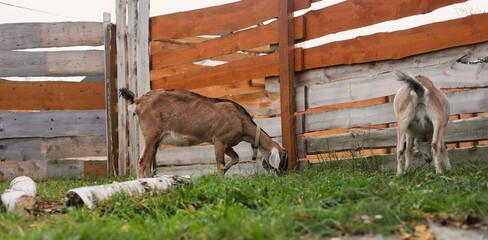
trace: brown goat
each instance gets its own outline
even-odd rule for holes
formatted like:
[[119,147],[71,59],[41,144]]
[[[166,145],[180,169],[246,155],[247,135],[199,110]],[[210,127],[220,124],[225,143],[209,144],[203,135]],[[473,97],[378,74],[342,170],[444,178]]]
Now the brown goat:
[[397,116],[398,127],[397,130],[397,175],[402,175],[408,167],[413,156],[413,146],[415,145],[417,149],[422,155],[425,161],[429,163],[434,160],[436,172],[440,174],[444,173],[441,163],[442,161],[448,171],[451,167],[443,137],[444,130],[449,118],[450,108],[449,102],[447,96],[439,89],[435,87],[430,79],[420,75],[413,78],[401,72],[394,72],[397,79],[404,83],[397,93],[394,99],[394,109]]
[[[120,95],[131,104],[135,104],[134,112],[138,116],[139,124],[144,140],[144,149],[138,161],[138,168],[137,177],[144,177],[154,164],[156,152],[159,144],[165,144],[179,146],[191,146],[206,142],[213,144],[215,149],[215,158],[219,172],[225,172],[232,166],[239,162],[239,156],[232,148],[243,140],[252,144],[254,148],[259,148],[264,159],[262,163],[264,168],[268,171],[270,166],[279,173],[285,172],[288,164],[288,156],[286,150],[270,138],[263,130],[258,127],[249,114],[243,107],[230,100],[206,97],[189,91],[181,90],[158,89],[150,91],[136,100],[134,93],[125,88],[120,88]],[[225,163],[224,154],[230,157],[231,161]]]

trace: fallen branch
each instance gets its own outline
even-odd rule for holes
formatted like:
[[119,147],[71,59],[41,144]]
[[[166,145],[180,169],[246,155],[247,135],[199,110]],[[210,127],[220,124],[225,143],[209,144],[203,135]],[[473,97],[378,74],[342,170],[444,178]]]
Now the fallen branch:
[[143,178],[131,181],[121,182],[115,182],[111,184],[83,187],[69,190],[66,197],[66,205],[78,207],[85,205],[89,208],[92,209],[99,205],[112,196],[119,193],[126,193],[132,196],[140,196],[151,193],[154,191],[167,191],[170,187],[174,187],[182,185],[188,182],[189,177],[175,176],[161,176],[156,178]]
[[35,199],[37,192],[36,187],[36,183],[30,178],[26,176],[19,176],[12,180],[10,184],[10,188],[4,191],[1,196],[1,201],[6,207],[9,212],[13,212],[18,213],[22,215],[31,215],[33,212],[36,203]]

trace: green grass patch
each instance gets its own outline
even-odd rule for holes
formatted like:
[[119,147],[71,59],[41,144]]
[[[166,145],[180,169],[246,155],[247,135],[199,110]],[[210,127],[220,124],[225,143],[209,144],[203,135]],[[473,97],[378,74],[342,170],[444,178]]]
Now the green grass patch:
[[[0,209],[0,239],[296,239],[304,236],[312,238],[359,235],[370,233],[387,235],[393,235],[400,229],[413,232],[415,224],[426,224],[426,214],[438,214],[455,217],[473,213],[488,222],[488,163],[475,163],[454,165],[452,171],[442,176],[436,175],[433,166],[420,167],[399,178],[395,176],[394,171],[374,169],[346,162],[342,163],[317,165],[304,171],[278,177],[259,175],[247,177],[234,176],[226,177],[210,175],[194,180],[190,185],[153,196],[134,198],[119,195],[105,205],[94,210],[69,208],[64,215],[43,213],[29,219],[23,219]],[[63,202],[65,193],[72,188],[109,183],[131,179],[108,179],[55,179],[38,182],[38,194],[42,201]],[[8,187],[9,181],[0,181],[0,192]]]

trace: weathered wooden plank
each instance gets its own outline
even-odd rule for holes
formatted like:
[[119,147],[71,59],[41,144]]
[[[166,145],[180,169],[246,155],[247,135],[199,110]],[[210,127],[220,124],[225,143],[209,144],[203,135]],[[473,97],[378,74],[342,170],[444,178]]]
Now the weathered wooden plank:
[[[137,97],[141,97],[138,90],[137,49],[137,35],[139,26],[137,21],[138,11],[138,0],[127,0],[128,5],[127,34],[127,41],[128,87]],[[140,138],[140,132],[136,117],[133,111],[134,109],[134,105],[128,106],[128,127],[129,149],[129,160],[130,172],[133,174],[137,172],[137,162],[143,147],[143,143]]]
[[[307,154],[313,154],[325,152],[366,149],[373,148],[392,147],[396,147],[396,128],[386,128],[388,129],[370,130],[362,130],[341,134],[307,138],[305,139],[307,148]],[[444,133],[444,141],[448,143],[467,141],[474,141],[488,139],[488,117],[484,116],[480,117],[450,121],[447,126]]]
[[66,51],[44,52],[3,51],[0,51],[0,77],[7,77],[16,76],[20,77],[39,76],[75,76],[98,75],[103,75],[104,71],[104,55],[103,51],[97,50],[88,50],[86,51]]
[[11,179],[18,176],[28,176],[34,179],[43,179],[47,178],[47,161],[20,161],[9,160],[5,161],[0,161],[0,179]]
[[[447,72],[438,72],[433,69],[439,69],[435,66],[455,66],[454,69],[468,67],[472,69],[465,72],[455,70],[455,74],[471,74],[471,71],[477,72],[483,70],[483,65],[479,64],[473,65],[458,63],[458,60],[472,61],[477,59],[481,59],[488,55],[488,42],[480,43],[446,49],[408,57],[398,60],[388,60],[378,61],[373,64],[369,63],[363,63],[359,64],[334,66],[308,70],[296,74],[296,82],[297,86],[308,86],[315,84],[334,82],[357,78],[365,78],[380,75],[386,72],[405,69],[414,74],[424,74],[423,69],[428,70],[428,75],[435,79],[441,79],[451,74],[449,69],[443,69]],[[460,82],[465,82],[469,77],[459,76],[464,79]],[[470,79],[477,79],[479,82],[478,77]],[[435,77],[440,74],[439,78]],[[474,68],[480,68],[477,70]]]
[[138,80],[137,86],[138,96],[141,96],[150,91],[150,57],[149,38],[150,40],[149,31],[149,18],[150,0],[138,0],[138,10],[137,20],[138,24],[137,31],[137,36],[136,40],[137,44],[137,82]]
[[[488,14],[476,14],[463,18],[442,22],[423,25],[415,28],[388,33],[378,33],[366,36],[363,36],[348,40],[326,44],[316,47],[304,49],[303,64],[303,68],[307,69],[344,64],[362,63],[381,60],[398,59],[413,55],[447,48],[482,42],[488,40],[488,25],[483,23],[488,22]],[[432,36],[441,36],[446,36],[442,38],[432,38]]]
[[86,110],[105,109],[104,88],[104,82],[61,82],[57,81],[43,82],[31,82],[9,81],[0,79],[0,105],[0,109],[9,110]]
[[[397,167],[396,156],[395,154],[385,154],[379,155],[370,156],[362,158],[362,157],[354,159],[340,159],[337,161],[333,161],[317,163],[313,163],[308,167],[312,167],[323,164],[344,164],[340,161],[352,161],[355,166],[359,166],[363,164],[369,168],[370,170],[372,166],[376,166],[379,169],[385,169],[396,170]],[[463,164],[471,162],[483,162],[488,161],[488,147],[483,147],[477,146],[477,147],[454,149],[447,151],[452,165]],[[411,164],[412,167],[416,167],[422,165],[428,165],[425,161],[414,155],[414,158]]]
[[[175,65],[194,62],[206,59],[210,59],[219,56],[235,53],[235,52],[278,43],[278,21],[274,21],[274,22],[264,25],[212,39],[203,42],[160,51],[151,56],[152,69],[157,69]],[[291,26],[295,27],[295,32],[300,31],[300,23],[304,23],[302,17],[297,17]],[[302,36],[298,34],[297,38]]]
[[95,135],[105,134],[106,120],[104,110],[87,110],[83,111],[54,111],[32,112],[12,112],[0,111],[0,139],[32,137],[42,137],[47,138],[64,136]]
[[[326,84],[318,84],[307,87],[307,107],[312,108],[334,104],[364,100],[384,96],[394,95],[401,85],[390,72],[385,74],[370,77],[330,83]],[[419,75],[423,75],[429,77],[438,88],[463,88],[488,87],[488,69],[484,69],[481,65],[471,64],[473,65],[448,63],[438,66],[405,70],[414,76]]]
[[[206,145],[204,146],[181,147],[167,148],[159,148],[156,157],[156,162],[158,166],[169,165],[178,165],[201,164],[215,164],[215,151],[213,145]],[[250,143],[243,142],[233,147],[233,148],[239,156],[241,162],[246,162],[252,160],[252,148]],[[229,157],[225,155],[225,162],[230,161]],[[260,152],[258,154],[258,159],[262,158]]]
[[[278,1],[246,0],[227,4],[190,11],[152,17],[150,20],[150,32],[151,40],[172,39],[202,35],[232,32],[252,26],[273,18],[278,17]],[[295,4],[295,10],[304,9],[310,7],[310,0],[294,0]]]
[[93,136],[87,135],[85,136],[62,137],[56,138],[22,138],[0,139],[0,160],[16,160],[20,161],[33,160],[48,160],[54,158],[79,157],[88,156],[100,156],[104,154],[106,150],[104,145],[105,141],[105,135]]
[[[310,40],[321,36],[372,25],[386,21],[400,19],[405,17],[428,13],[436,9],[456,3],[464,2],[467,0],[419,0],[415,1],[407,0],[378,0],[374,1],[364,0],[357,0],[355,1],[345,1],[322,9],[311,11],[305,14],[305,18],[307,23],[305,26],[306,36],[303,40]],[[344,13],[348,13],[347,17],[347,21],[343,21]],[[323,27],[326,22],[328,27]]]
[[248,80],[262,78],[268,76],[275,76],[279,74],[278,63],[278,53],[273,53],[268,55],[255,57],[225,64],[213,67],[204,68],[197,71],[188,72],[151,81],[151,85],[152,89],[167,88],[192,89],[212,86],[243,81]]
[[10,50],[19,49],[40,48],[58,47],[81,46],[98,46],[103,45],[103,30],[102,23],[98,22],[57,22],[53,23],[20,23],[0,24],[0,50]]
[[178,65],[186,63],[190,63],[236,52],[236,51],[248,49],[278,42],[278,25],[276,21],[269,24],[262,26],[238,32],[217,38],[208,40],[200,43],[188,45],[172,49],[159,51],[151,56],[151,69],[157,69],[169,66]]
[[111,18],[109,13],[104,13],[104,40],[105,62],[105,77],[104,75],[105,89],[106,116],[107,122],[106,131],[106,143],[107,165],[107,174],[110,176],[119,175],[118,158],[119,149],[118,146],[119,143],[117,130],[118,126],[117,104],[118,100],[117,77],[117,61],[116,32],[116,25],[111,23]]
[[[116,11],[116,25],[118,26],[116,29],[117,69],[117,88],[128,88],[127,61],[127,44],[126,21],[127,10],[126,7],[126,0],[117,0]],[[119,154],[119,175],[128,175],[129,155],[128,151],[129,141],[127,130],[127,109],[125,101],[118,100],[118,116]]]
[[[41,141],[40,145],[41,151],[41,159],[55,159],[68,158],[83,157],[102,156],[106,156],[106,142],[105,135],[93,135],[77,136],[69,137],[49,138],[45,138]],[[26,139],[27,141],[30,139]]]
[[[352,108],[342,109],[320,113],[308,114],[305,117],[305,132],[339,128],[347,128],[388,123],[396,122],[392,103],[386,103],[388,104],[383,104],[358,108]],[[449,93],[447,94],[451,105],[451,115],[458,114],[480,112],[488,112],[488,88],[482,88],[468,91]]]
[[[199,165],[184,166],[162,167],[158,167],[156,170],[156,175],[188,175],[192,178],[196,178],[208,174],[216,174],[217,170],[216,166],[211,164],[205,165],[201,164]],[[257,174],[265,174],[266,172],[262,167],[260,163],[250,164],[252,163],[246,163],[244,164],[238,164],[233,166],[227,171],[225,175],[232,175],[236,174],[246,176]]]

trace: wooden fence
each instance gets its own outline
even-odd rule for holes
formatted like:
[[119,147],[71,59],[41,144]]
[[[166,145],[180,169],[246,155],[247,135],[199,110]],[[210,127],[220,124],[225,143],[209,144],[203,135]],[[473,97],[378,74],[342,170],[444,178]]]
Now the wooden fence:
[[[477,14],[458,19],[428,24],[405,30],[377,33],[309,48],[294,48],[292,45],[327,35],[420,14],[427,14],[437,9],[466,1],[460,0],[406,0],[346,1],[291,18],[293,11],[309,8],[314,1],[306,0],[283,1],[261,0],[243,0],[238,2],[202,9],[153,17],[149,18],[148,53],[150,57],[149,76],[143,77],[145,87],[149,79],[151,88],[177,88],[188,89],[208,96],[228,98],[241,104],[254,116],[257,123],[279,142],[285,139],[291,140],[297,157],[302,160],[317,161],[340,158],[339,152],[351,154],[386,154],[386,159],[393,159],[392,149],[395,145],[394,115],[391,100],[400,85],[389,73],[393,70],[403,70],[413,74],[422,74],[432,79],[435,84],[449,92],[453,116],[445,135],[451,148],[472,146],[468,149],[451,150],[453,162],[460,156],[479,159],[486,155],[487,148],[477,145],[486,145],[488,124],[486,113],[488,104],[486,61],[488,41],[488,14]],[[157,163],[161,172],[198,174],[214,170],[213,149],[209,146],[198,146],[187,148],[174,148],[163,146],[158,151]],[[242,143],[235,147],[243,162],[247,162],[251,153],[250,144]],[[144,1],[129,1],[129,19],[132,11],[142,11],[148,3]],[[128,149],[138,143],[137,135],[129,137],[123,148]],[[259,168],[252,164],[241,164],[233,170],[255,170]],[[121,160],[127,166],[134,166],[136,155],[131,159]],[[119,6],[126,6],[126,1],[119,0]],[[138,35],[139,39],[146,40],[146,35]],[[208,61],[222,64],[207,65]],[[282,143],[287,148],[291,143]],[[128,86],[132,80],[123,83]],[[140,96],[145,91],[137,91]]]
[[[105,109],[104,50],[66,50],[52,51],[48,48],[83,46],[104,46],[103,22],[60,22],[58,23],[17,23],[0,25],[0,78],[17,77],[47,77],[42,81],[12,81],[0,79],[0,178],[9,178],[21,175],[27,175],[38,178],[66,176],[106,175],[106,114]],[[86,80],[79,82],[67,82],[64,78],[73,76],[86,76]],[[79,161],[85,157],[91,157],[84,161]]]

